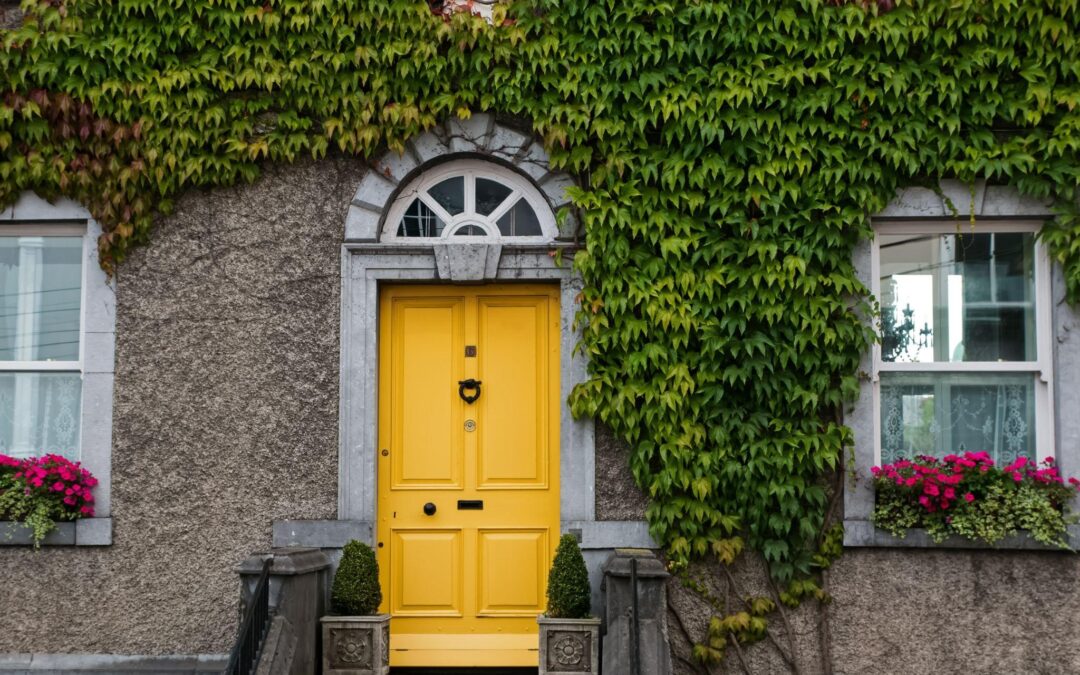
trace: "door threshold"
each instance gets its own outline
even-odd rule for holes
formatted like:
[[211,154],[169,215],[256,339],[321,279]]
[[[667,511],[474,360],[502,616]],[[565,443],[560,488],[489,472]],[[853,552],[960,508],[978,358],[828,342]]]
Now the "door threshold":
[[480,675],[535,675],[539,672],[537,668],[519,667],[491,667],[447,668],[399,667],[391,667],[391,675],[466,675],[470,673],[480,673]]

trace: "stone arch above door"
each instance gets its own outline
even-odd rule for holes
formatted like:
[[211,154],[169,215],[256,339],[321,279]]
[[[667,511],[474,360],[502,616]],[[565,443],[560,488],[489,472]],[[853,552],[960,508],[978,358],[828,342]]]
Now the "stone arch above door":
[[[455,118],[410,140],[406,145],[404,153],[388,152],[372,163],[372,168],[361,181],[349,206],[345,229],[345,238],[347,242],[367,243],[380,241],[385,219],[401,189],[415,179],[420,173],[445,161],[470,157],[489,161],[515,171],[537,188],[555,214],[571,205],[566,189],[574,185],[573,178],[564,172],[551,170],[548,156],[543,147],[530,135],[500,122],[491,114],[478,114],[466,119]],[[572,241],[578,234],[578,219],[568,212],[560,220],[557,240]]]

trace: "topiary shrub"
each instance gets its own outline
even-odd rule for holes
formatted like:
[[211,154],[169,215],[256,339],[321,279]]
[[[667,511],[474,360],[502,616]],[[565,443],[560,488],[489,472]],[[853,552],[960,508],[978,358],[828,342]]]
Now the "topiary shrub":
[[587,571],[584,560],[576,539],[573,535],[567,534],[562,536],[548,577],[547,598],[547,616],[553,618],[583,619],[589,617],[591,602],[591,590]]
[[362,616],[376,614],[382,599],[378,565],[374,551],[367,544],[353,540],[344,545],[342,557],[334,578],[331,594],[331,604],[334,612],[344,615]]

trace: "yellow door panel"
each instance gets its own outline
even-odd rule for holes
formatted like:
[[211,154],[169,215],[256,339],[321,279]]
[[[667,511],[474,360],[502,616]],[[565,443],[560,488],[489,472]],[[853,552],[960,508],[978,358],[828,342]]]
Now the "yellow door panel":
[[393,594],[393,615],[421,615],[462,616],[462,532],[458,530],[394,530],[391,534],[393,557],[393,573],[391,579],[391,587]]
[[[391,666],[535,666],[537,662],[536,615],[544,610],[547,572],[559,534],[559,311],[557,286],[506,285],[502,286],[393,286],[382,289],[380,300],[377,554],[379,559],[385,611],[391,612]],[[460,381],[480,380],[480,397],[470,404],[459,395]]]
[[543,608],[543,579],[548,568],[548,530],[480,530],[478,534],[479,544],[478,584],[480,591],[478,613],[482,615],[503,615],[536,616]]
[[460,298],[401,299],[393,303],[393,322],[402,329],[392,337],[397,342],[395,351],[402,356],[393,362],[392,396],[393,428],[399,435],[393,442],[400,450],[392,455],[394,488],[461,488],[463,468],[463,440],[458,432],[462,423],[456,390],[445,383],[462,380],[461,350],[463,346],[464,301]]
[[548,360],[547,297],[502,297],[479,297],[478,308],[479,340],[483,347],[478,360],[479,371],[486,393],[478,403],[481,407],[479,415],[485,423],[478,430],[478,488],[509,487],[545,488],[548,444],[547,415]]

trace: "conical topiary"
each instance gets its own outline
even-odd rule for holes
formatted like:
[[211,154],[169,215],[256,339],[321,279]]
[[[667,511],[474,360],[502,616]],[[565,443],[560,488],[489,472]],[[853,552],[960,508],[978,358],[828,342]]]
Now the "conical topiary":
[[353,540],[344,546],[341,560],[334,578],[331,594],[331,603],[334,611],[344,615],[363,616],[376,614],[381,603],[382,595],[379,580],[379,569],[374,551],[366,544]]
[[547,592],[547,616],[554,618],[581,619],[590,616],[591,590],[586,565],[576,539],[573,535],[567,534],[562,536],[549,574]]

